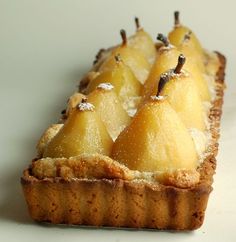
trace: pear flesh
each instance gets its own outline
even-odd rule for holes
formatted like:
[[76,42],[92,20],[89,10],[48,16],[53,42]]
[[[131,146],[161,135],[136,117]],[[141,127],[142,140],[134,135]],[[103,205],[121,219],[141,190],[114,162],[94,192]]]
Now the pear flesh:
[[104,83],[98,86],[97,89],[92,92],[88,95],[88,101],[93,104],[96,108],[96,111],[100,117],[106,127],[108,132],[112,138],[114,140],[115,140],[121,131],[127,126],[130,121],[130,118],[126,112],[123,108],[121,103],[113,88],[112,84]]
[[185,37],[188,33],[191,33],[191,37],[193,45],[197,52],[199,52],[199,54],[202,54],[203,50],[199,41],[194,33],[187,27],[181,25],[177,26],[169,33],[168,38],[171,41],[169,42],[175,46],[180,46],[182,43]]
[[143,54],[150,64],[152,64],[154,61],[156,57],[156,50],[155,45],[151,37],[147,32],[142,29],[144,28],[139,28],[134,35],[129,38],[128,41],[128,45],[133,48],[139,51]]
[[203,105],[198,91],[195,83],[193,79],[190,74],[183,70],[180,74],[166,73],[167,76],[170,75],[168,82],[165,84],[160,94],[166,97],[171,106],[177,113],[185,125],[188,129],[195,128],[201,131],[205,131],[206,127],[204,119],[204,114]]
[[197,155],[192,138],[182,121],[170,105],[167,100],[157,100],[151,100],[142,107],[134,117],[130,124],[118,137],[113,146],[112,153],[112,157],[116,160],[124,164],[133,170],[152,172],[157,171],[166,171],[180,169],[196,169],[197,165]]
[[94,110],[94,106],[88,103],[84,104],[80,103],[78,108],[75,108],[71,114],[68,118],[63,126],[56,135],[48,144],[45,149],[43,156],[44,157],[58,158],[62,157],[67,158],[83,154],[93,154],[97,153],[109,156],[112,148],[113,142],[100,118]]
[[157,58],[153,66],[152,67],[148,77],[143,86],[142,93],[143,99],[150,99],[148,98],[152,95],[156,95],[154,94],[157,93],[158,80],[159,81],[161,74],[172,68],[176,66],[176,60],[177,60],[180,53],[175,47],[166,47],[164,46],[159,49],[157,54]]
[[98,70],[99,72],[103,72],[108,70],[112,70],[115,66],[116,65],[115,56],[120,55],[122,60],[132,71],[141,84],[143,84],[147,78],[149,71],[151,67],[148,61],[147,60],[140,51],[137,50],[132,48],[127,45],[121,46],[113,50],[111,56],[105,60]]
[[89,93],[95,90],[99,84],[105,83],[109,83],[113,86],[116,93],[119,97],[120,98],[123,105],[124,105],[131,99],[140,95],[141,90],[142,86],[141,84],[134,75],[130,68],[124,64],[122,60],[118,61],[112,70],[110,70],[100,73],[97,77],[90,81],[90,82],[88,86],[86,92]]
[[[154,64],[151,70],[148,78],[144,84],[142,92],[143,98],[144,101],[148,99],[151,95],[155,95],[157,93],[157,89],[159,81],[161,74],[168,71],[168,70],[173,68],[176,64],[176,61],[181,53],[174,47],[166,48],[168,47],[162,47],[159,51],[156,62]],[[202,101],[210,101],[211,97],[207,82],[204,78],[203,73],[199,70],[198,66],[191,62],[191,60],[186,58],[186,63],[184,67],[184,69],[188,71],[192,75],[196,85],[198,89],[198,91]]]

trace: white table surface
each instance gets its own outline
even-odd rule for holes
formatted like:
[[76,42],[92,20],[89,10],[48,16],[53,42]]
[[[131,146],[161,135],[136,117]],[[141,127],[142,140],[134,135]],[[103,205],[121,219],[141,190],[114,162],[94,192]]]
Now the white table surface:
[[[93,241],[121,241],[215,241],[236,241],[235,227],[236,223],[236,144],[235,140],[236,136],[236,53],[235,49],[236,41],[236,15],[233,1],[184,1],[132,0],[128,1],[94,0],[52,0],[48,1],[36,0],[0,0],[0,111],[1,115],[0,140],[0,241]],[[130,35],[134,31],[133,16],[139,16],[144,27],[155,37],[158,32],[168,33],[173,23],[172,15],[174,10],[180,10],[182,22],[186,22],[197,34],[205,47],[212,50],[219,50],[227,56],[227,87],[222,124],[221,128],[220,151],[218,157],[217,175],[215,175],[214,190],[210,197],[204,225],[199,230],[189,233],[183,232],[179,233],[154,231],[139,231],[83,228],[41,225],[33,222],[29,217],[23,197],[20,184],[20,178],[22,171],[29,163],[35,154],[35,144],[45,128],[58,119],[60,111],[64,108],[68,96],[76,90],[77,80],[89,69],[96,53],[99,48],[111,46],[119,41],[119,30],[124,27]]]

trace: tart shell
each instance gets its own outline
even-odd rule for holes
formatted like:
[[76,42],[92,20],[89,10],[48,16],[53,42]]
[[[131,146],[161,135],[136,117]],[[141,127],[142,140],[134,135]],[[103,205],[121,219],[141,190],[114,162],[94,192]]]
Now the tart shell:
[[224,80],[226,60],[224,56],[217,52],[221,64],[216,77],[216,98],[212,103],[209,116],[212,139],[208,149],[208,154],[199,167],[200,177],[200,181],[198,184],[188,188],[179,188],[146,181],[146,180],[132,181],[117,179],[77,179],[65,180],[59,177],[39,179],[33,176],[30,167],[24,171],[21,182],[30,215],[34,220],[42,222],[49,222],[55,224],[68,224],[98,226],[137,228],[186,230],[193,230],[199,228],[203,223],[209,195],[212,190],[213,177],[216,167],[216,157],[218,150],[218,144],[220,121],[222,111],[223,97],[225,85]]

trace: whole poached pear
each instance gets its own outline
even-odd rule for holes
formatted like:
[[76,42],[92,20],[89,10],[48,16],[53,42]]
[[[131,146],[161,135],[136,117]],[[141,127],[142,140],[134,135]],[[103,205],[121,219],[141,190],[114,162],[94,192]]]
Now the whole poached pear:
[[[144,63],[147,62],[152,65],[156,57],[156,49],[155,44],[151,36],[140,26],[139,20],[136,16],[135,20],[136,28],[136,32],[128,38],[126,38],[125,30],[121,30],[122,36],[123,46],[124,40],[124,36],[125,38],[125,45],[132,49],[137,50],[138,56],[142,55],[146,60],[140,61]],[[94,65],[94,70],[97,71],[106,59],[110,57],[116,49],[121,47],[121,45],[120,45],[105,49],[101,49],[96,56],[96,59]],[[140,59],[144,59],[142,58],[140,57]]]
[[166,171],[180,169],[196,169],[198,162],[197,163],[198,158],[193,141],[187,129],[182,121],[166,99],[165,97],[159,96],[152,96],[145,105],[140,108],[129,125],[124,129],[118,137],[113,146],[111,157],[124,164],[129,168],[133,170],[152,172],[159,171]]
[[115,56],[120,55],[123,61],[132,71],[141,84],[143,84],[147,78],[149,71],[151,67],[150,63],[148,61],[142,53],[141,51],[133,48],[128,45],[128,41],[126,36],[126,32],[123,30],[121,30],[122,44],[111,51],[111,53],[107,59],[103,62],[98,70],[99,72],[103,72],[108,70],[112,70],[116,64],[114,61]]
[[[173,30],[169,33],[168,37],[170,41],[170,43],[177,47],[181,46],[186,35],[190,33],[191,33],[191,40],[190,38],[191,45],[195,52],[199,54],[202,58],[204,56],[203,49],[198,39],[191,29],[185,26],[180,23],[179,15],[179,11],[175,11],[174,14],[174,18],[175,22]],[[187,53],[182,53],[185,54]]]
[[127,113],[123,108],[121,102],[116,93],[113,86],[109,83],[102,83],[98,85],[96,89],[87,96],[89,102],[95,106],[96,112],[99,116],[104,124],[109,134],[112,138],[114,141],[120,133],[128,124],[130,122],[130,118]]
[[136,33],[128,38],[128,45],[133,48],[139,51],[143,54],[150,64],[153,64],[154,60],[155,62],[156,55],[156,51],[155,44],[151,36],[145,31],[143,27],[140,26],[139,18],[135,17],[136,31]]
[[105,126],[96,112],[94,106],[83,99],[81,103],[76,106],[65,122],[63,126],[47,145],[43,154],[43,157],[59,158],[61,157],[68,158],[73,156],[77,156],[83,154],[93,154],[97,153],[109,156],[112,148],[113,142],[107,131]]
[[137,79],[131,70],[122,60],[120,55],[116,55],[114,59],[114,68],[103,72],[99,74],[93,79],[90,82],[86,90],[87,95],[88,94],[93,91],[97,88],[99,84],[106,83],[110,83],[114,88],[114,90],[121,100],[122,104],[125,104],[128,100],[133,98],[139,96],[141,91],[142,86],[141,84]]
[[166,73],[162,74],[159,82],[158,89],[158,95],[165,96],[168,101],[172,107],[177,113],[187,128],[190,129],[194,128],[204,132],[206,129],[206,125],[205,125],[203,105],[195,83],[191,74],[187,72],[182,70],[185,62],[185,57],[181,54],[178,59],[178,63],[175,69],[169,69]]
[[[160,78],[161,74],[162,74],[176,66],[176,61],[181,53],[177,48],[170,44],[167,38],[163,34],[159,34],[157,38],[164,42],[164,46],[158,49],[157,58],[150,72],[148,77],[143,86],[142,92],[143,100],[148,100],[150,95],[155,95],[157,92],[158,85]],[[200,71],[199,67],[192,62],[191,59],[187,59],[185,64],[184,69],[190,73],[195,81],[199,93],[202,101],[210,101],[211,99],[210,93],[206,79],[204,77],[204,73]]]

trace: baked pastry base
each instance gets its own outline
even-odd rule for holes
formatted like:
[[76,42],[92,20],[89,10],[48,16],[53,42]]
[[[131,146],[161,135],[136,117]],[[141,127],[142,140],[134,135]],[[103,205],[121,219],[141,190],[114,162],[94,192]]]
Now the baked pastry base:
[[28,206],[29,212],[32,218],[37,221],[54,223],[55,224],[71,224],[97,226],[140,228],[166,229],[183,230],[191,230],[199,228],[203,222],[208,199],[212,188],[213,176],[215,172],[216,164],[215,158],[218,151],[218,144],[220,120],[222,111],[224,84],[225,57],[217,53],[221,64],[216,79],[216,98],[212,104],[209,117],[210,121],[210,129],[212,136],[212,140],[208,148],[208,155],[201,164],[199,168],[200,176],[200,182],[195,186],[185,189],[160,184],[146,181],[130,181],[118,179],[74,179],[67,181],[59,177],[51,178],[38,179],[32,175],[31,168],[26,169],[21,180],[24,193]]

